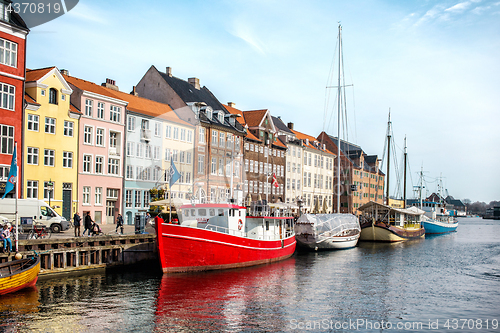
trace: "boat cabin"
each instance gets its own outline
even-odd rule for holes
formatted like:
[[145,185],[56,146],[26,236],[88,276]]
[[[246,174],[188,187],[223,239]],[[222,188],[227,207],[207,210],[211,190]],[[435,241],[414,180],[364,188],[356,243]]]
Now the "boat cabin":
[[362,213],[362,219],[376,220],[374,222],[382,222],[387,224],[396,226],[403,227],[410,225],[420,224],[421,220],[421,217],[425,212],[414,207],[408,208],[409,209],[396,208],[371,201],[358,208]]

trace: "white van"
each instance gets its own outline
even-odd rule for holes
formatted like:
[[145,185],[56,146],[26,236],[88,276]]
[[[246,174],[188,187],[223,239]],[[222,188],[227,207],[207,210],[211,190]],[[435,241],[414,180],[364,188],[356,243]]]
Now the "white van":
[[[48,204],[41,200],[33,199],[18,199],[18,215],[20,219],[24,217],[32,218],[34,223],[40,223],[51,228],[52,232],[60,232],[69,229],[70,224],[66,219],[55,212]],[[15,221],[15,199],[9,198],[4,199],[0,199],[0,215],[1,215],[7,218],[11,221]]]

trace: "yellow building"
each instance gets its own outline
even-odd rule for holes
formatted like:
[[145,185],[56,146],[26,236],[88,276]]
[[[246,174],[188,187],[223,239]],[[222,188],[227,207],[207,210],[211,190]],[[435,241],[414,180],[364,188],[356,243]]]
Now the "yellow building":
[[34,198],[46,201],[61,215],[69,220],[76,211],[78,202],[77,189],[78,131],[78,123],[81,113],[75,107],[70,105],[70,97],[72,90],[56,67],[28,70],[26,74],[25,97],[27,105],[24,111],[24,147],[23,165],[24,171],[23,198]]

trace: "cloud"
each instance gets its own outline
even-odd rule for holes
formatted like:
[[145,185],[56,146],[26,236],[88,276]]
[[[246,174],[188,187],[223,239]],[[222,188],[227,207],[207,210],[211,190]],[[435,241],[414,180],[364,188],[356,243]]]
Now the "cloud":
[[252,30],[250,26],[242,22],[238,21],[233,24],[233,28],[229,31],[232,35],[241,39],[250,45],[254,49],[261,54],[265,56],[264,46],[262,43]]
[[66,14],[66,15],[81,19],[81,20],[94,22],[103,24],[107,23],[105,19],[100,15],[98,11],[91,7],[81,2],[75,7],[75,8]]
[[465,11],[471,4],[472,3],[468,1],[466,2],[459,3],[449,8],[445,9],[445,12],[449,12],[458,13]]

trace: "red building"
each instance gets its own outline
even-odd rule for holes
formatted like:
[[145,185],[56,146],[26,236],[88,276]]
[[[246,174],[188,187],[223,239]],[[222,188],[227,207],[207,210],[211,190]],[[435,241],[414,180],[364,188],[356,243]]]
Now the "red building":
[[[0,13],[0,196],[3,196],[12,158],[14,147],[14,142],[18,141],[17,151],[18,165],[22,165],[23,152],[22,149],[22,129],[24,97],[24,86],[26,66],[26,38],[29,30],[23,20],[14,12],[10,13],[5,10],[1,10]],[[21,169],[18,178],[18,183],[23,184]],[[13,197],[16,191],[11,191],[6,197]],[[6,1],[0,1],[0,9],[4,7]],[[23,192],[20,190],[19,195]]]

